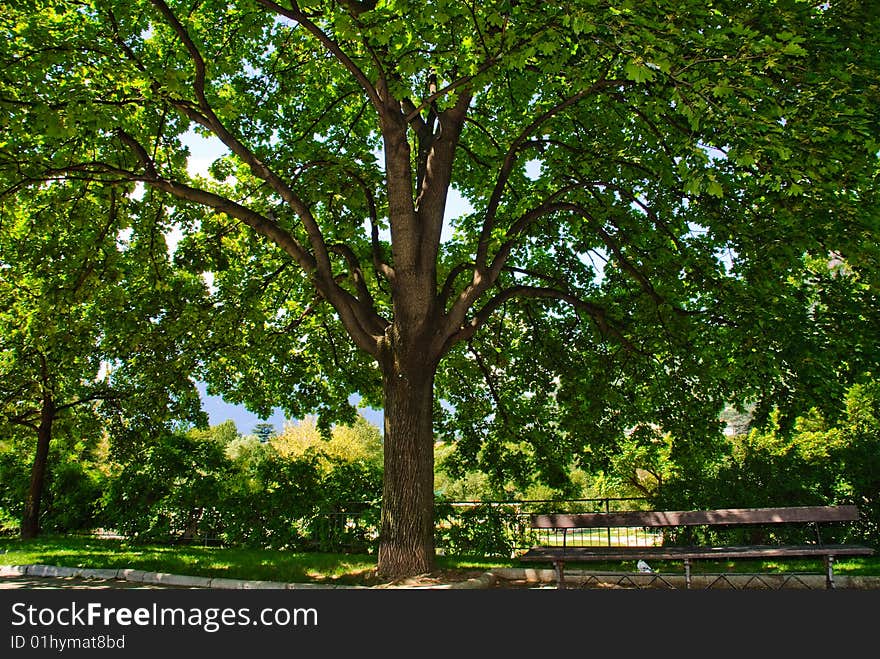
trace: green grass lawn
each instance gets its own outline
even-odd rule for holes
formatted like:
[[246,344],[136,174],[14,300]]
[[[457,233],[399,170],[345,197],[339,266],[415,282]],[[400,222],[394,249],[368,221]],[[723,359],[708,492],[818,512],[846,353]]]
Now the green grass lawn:
[[0,563],[9,565],[42,564],[69,567],[122,569],[127,568],[184,575],[289,582],[334,582],[344,584],[354,584],[366,581],[375,566],[375,557],[365,555],[322,554],[234,548],[221,548],[179,545],[171,546],[140,544],[119,540],[62,537],[47,537],[35,540],[0,539],[0,551],[5,550],[6,554],[0,554]]
[[[196,546],[139,544],[122,540],[81,537],[48,537],[26,541],[14,538],[0,538],[0,565],[16,565],[37,564],[70,567],[119,569],[126,568],[183,575],[299,583],[306,582],[364,585],[379,582],[375,576],[376,556],[367,554],[332,554],[237,548],[223,548]],[[438,557],[438,570],[488,570],[496,567],[516,565],[515,561]]]
[[[47,537],[25,542],[15,538],[0,538],[0,565],[42,564],[69,567],[122,569],[126,568],[183,575],[301,583],[306,582],[364,585],[379,583],[375,576],[375,556],[366,554],[331,554],[236,548],[222,548],[180,545],[172,546],[141,544],[120,540],[79,537]],[[785,561],[698,561],[693,564],[694,573],[750,573],[774,571],[799,572],[823,572],[822,560],[789,560]],[[517,560],[447,557],[437,558],[437,570],[484,571],[502,567],[523,567]],[[860,558],[835,561],[835,574],[880,576],[880,557]],[[571,564],[566,567],[591,571],[636,572],[635,561],[619,563],[595,563]],[[658,573],[682,573],[681,562],[652,562],[652,566]],[[531,563],[529,567],[542,567]]]

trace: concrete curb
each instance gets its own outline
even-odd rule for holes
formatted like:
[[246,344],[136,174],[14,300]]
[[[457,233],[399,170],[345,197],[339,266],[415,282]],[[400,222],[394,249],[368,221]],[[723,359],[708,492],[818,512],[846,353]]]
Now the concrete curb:
[[153,575],[157,573],[148,573],[142,570],[130,569],[122,569],[118,571],[118,577],[116,578],[132,582],[145,583],[145,577],[149,574],[151,579],[151,583],[155,583]]
[[26,567],[26,574],[30,576],[53,577],[81,577],[82,569],[57,566],[39,565],[34,565]]
[[243,589],[243,583],[241,580],[224,578],[212,578],[210,584],[209,588],[218,589]]
[[211,584],[212,579],[208,577],[201,577],[180,575],[165,573],[144,573],[143,580],[146,583],[153,583],[172,586],[177,586],[195,588],[209,588]]
[[262,590],[271,589],[275,590],[280,589],[287,589],[287,584],[285,583],[269,581],[243,581],[241,588],[249,590],[251,589]]
[[81,571],[81,575],[83,578],[106,579],[118,579],[119,569],[88,568]]
[[[290,583],[270,581],[202,577],[151,572],[134,569],[112,569],[74,568],[34,564],[19,566],[0,565],[0,576],[69,577],[89,579],[119,580],[172,587],[235,590],[255,590],[356,589],[370,589],[370,586],[353,586],[333,584],[309,583]],[[480,589],[491,588],[497,583],[499,576],[492,572],[487,572],[477,577],[455,583],[426,586],[395,586],[395,588],[426,589]]]
[[21,576],[26,575],[27,571],[27,566],[13,565],[0,565],[0,577],[10,577]]
[[478,577],[469,579],[465,581],[452,583],[439,588],[454,589],[482,589],[494,587],[498,580],[498,576],[493,572],[487,572]]

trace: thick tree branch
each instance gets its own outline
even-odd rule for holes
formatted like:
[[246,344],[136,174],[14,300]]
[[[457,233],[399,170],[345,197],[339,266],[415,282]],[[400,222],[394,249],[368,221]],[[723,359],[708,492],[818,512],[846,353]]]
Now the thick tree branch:
[[[207,192],[165,180],[158,176],[155,166],[141,145],[134,139],[120,131],[122,139],[135,151],[150,177],[149,183],[160,189],[230,214],[273,241],[293,257],[306,273],[317,274],[314,279],[321,293],[337,310],[356,343],[370,354],[376,354],[377,346],[376,329],[384,327],[381,319],[374,313],[366,300],[362,303],[341,288],[334,280],[328,251],[321,230],[307,205],[267,166],[239,140],[229,132],[213,111],[205,94],[207,74],[204,58],[182,24],[163,0],[151,0],[172,27],[189,54],[195,68],[194,90],[199,111],[183,101],[171,101],[184,115],[208,128],[235,154],[245,162],[256,176],[266,181],[294,211],[302,221],[315,256],[310,255],[292,236],[271,219],[261,216],[240,205]],[[291,17],[307,27],[311,26],[313,34],[317,29],[305,16]],[[260,3],[286,14],[284,9],[268,1]],[[322,32],[318,39],[328,40]],[[337,56],[347,59],[339,50]]]
[[439,300],[442,307],[445,307],[454,291],[455,282],[458,277],[465,272],[473,268],[475,264],[468,262],[462,262],[453,267],[445,279],[443,287],[439,295]]
[[416,199],[416,209],[424,226],[420,254],[423,264],[436,263],[445,215],[445,208],[452,176],[455,153],[471,97],[469,93],[463,92],[459,96],[454,106],[442,112],[438,117],[440,128],[439,134],[432,141],[426,157],[424,177]]
[[367,203],[368,213],[371,229],[371,238],[373,265],[377,274],[382,274],[389,282],[394,280],[394,270],[386,263],[382,254],[381,245],[379,240],[378,213],[375,196],[366,181],[358,172],[342,163],[330,160],[319,160],[307,163],[298,169],[297,177],[307,169],[314,167],[329,166],[339,168],[355,181],[361,189]]
[[[489,267],[481,269],[475,263],[472,279],[458,297],[447,315],[447,331],[453,331],[463,323],[468,311],[480,296],[494,286],[515,245],[527,228],[540,219],[555,212],[567,209],[564,203],[553,203],[554,199],[572,188],[568,186],[554,193],[544,203],[521,216],[508,230],[506,235],[507,239],[501,244]],[[442,295],[451,296],[454,279],[447,279]],[[461,275],[461,266],[457,266],[450,275]],[[444,297],[444,302],[449,297]]]
[[191,119],[203,125],[210,130],[236,155],[246,163],[254,174],[268,183],[294,211],[303,223],[315,256],[316,267],[325,279],[332,280],[332,271],[326,245],[321,230],[306,203],[246,146],[227,129],[214,112],[205,94],[207,71],[204,59],[186,29],[173,12],[163,0],[151,0],[174,30],[186,49],[194,65],[195,77],[193,88],[199,109],[198,113],[187,103],[179,101],[169,101]]
[[406,117],[416,134],[420,142],[429,143],[434,136],[434,131],[427,121],[423,117],[410,98],[406,98],[401,101],[401,109],[407,113]]
[[161,177],[157,172],[155,164],[141,144],[123,130],[117,130],[117,137],[134,152],[145,171],[145,177],[126,170],[114,169],[114,173],[128,175],[130,179],[145,183],[179,198],[203,205],[236,218],[262,235],[268,238],[278,245],[295,260],[306,273],[313,273],[318,269],[314,259],[297,240],[273,220],[222,196]]
[[173,29],[184,46],[193,62],[195,69],[195,76],[193,88],[199,106],[204,110],[210,109],[205,93],[205,85],[207,77],[207,72],[204,59],[186,29],[168,5],[162,0],[149,0],[156,7]]
[[365,74],[341,48],[341,47],[300,10],[295,0],[291,2],[291,9],[286,8],[270,0],[257,0],[257,2],[272,11],[301,25],[320,42],[325,49],[329,52],[348,70],[363,89],[373,104],[375,109],[381,114],[383,110],[383,101],[378,91]]
[[[346,261],[349,267],[350,276],[355,285],[360,300],[372,308],[374,307],[374,300],[367,286],[362,270],[360,262],[353,250],[347,245],[340,243],[332,245],[330,249],[335,253],[340,254]],[[384,332],[384,326],[376,326],[376,333]]]
[[103,401],[122,400],[135,394],[127,394],[108,388],[102,388],[97,390],[90,392],[85,395],[65,403],[59,403],[55,405],[55,411],[59,412],[85,404],[98,401]]
[[[310,276],[318,289],[337,311],[356,344],[371,355],[377,355],[379,337],[372,331],[385,325],[378,315],[336,283],[332,276],[326,277],[319,270],[313,256],[288,232],[275,221],[222,196],[154,175],[141,175],[102,163],[91,163],[72,166],[63,170],[52,170],[49,175],[61,175],[79,171],[93,173],[97,171],[114,174],[125,181],[141,182],[181,199],[193,202],[236,218],[277,245],[296,261],[305,274]],[[141,158],[147,159],[144,165],[145,171],[156,172],[143,146],[122,131],[117,131],[118,136]]]

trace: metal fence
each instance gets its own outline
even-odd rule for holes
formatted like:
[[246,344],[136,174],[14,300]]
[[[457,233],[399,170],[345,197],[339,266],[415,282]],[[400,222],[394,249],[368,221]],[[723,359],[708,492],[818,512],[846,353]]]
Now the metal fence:
[[545,513],[573,513],[610,512],[642,509],[647,505],[644,498],[607,497],[587,499],[456,502],[437,502],[435,545],[441,553],[510,557],[537,544],[566,546],[655,544],[658,538],[642,529],[532,529],[529,522],[530,515]]
[[[435,548],[440,555],[508,558],[536,544],[594,545],[655,544],[658,536],[642,529],[530,529],[529,518],[532,514],[549,513],[608,512],[643,509],[647,504],[644,498],[602,498],[557,500],[473,501],[454,501],[438,500],[435,504]],[[320,511],[306,518],[290,520],[284,537],[275,536],[270,547],[336,553],[374,553],[378,547],[380,524],[380,509],[377,503],[353,502],[331,511]],[[200,531],[174,535],[153,535],[140,539],[166,544],[184,544],[208,546],[239,546],[224,533],[223,516],[204,511],[203,521],[210,520],[208,524],[199,524]],[[122,538],[116,531],[102,529],[94,534],[106,537]]]
[[[811,542],[811,538],[801,536],[810,529],[776,529],[756,540],[762,529],[733,527],[722,531],[690,527],[686,529],[606,528],[580,529],[532,529],[529,518],[533,514],[615,512],[648,510],[647,499],[634,497],[607,497],[590,499],[487,501],[436,501],[434,546],[439,555],[496,558],[512,558],[534,546],[651,546],[700,542],[747,544],[784,541],[789,544]],[[376,553],[379,543],[381,512],[378,502],[350,502],[329,511],[318,511],[306,516],[285,517],[282,512],[270,518],[228,519],[217,509],[183,512],[188,520],[198,518],[198,525],[166,523],[141,535],[127,535],[116,529],[102,529],[83,534],[108,538],[169,545],[181,544],[221,547],[244,547],[306,552],[347,553]],[[822,540],[836,542],[861,538],[856,527],[846,526],[839,529],[823,529]],[[700,533],[724,533],[724,539],[706,536]]]

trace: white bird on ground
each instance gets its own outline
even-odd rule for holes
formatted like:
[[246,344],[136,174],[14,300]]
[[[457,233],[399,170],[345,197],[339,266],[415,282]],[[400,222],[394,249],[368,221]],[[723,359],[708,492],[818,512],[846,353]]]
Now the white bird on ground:
[[637,567],[639,572],[646,573],[653,573],[653,569],[643,560],[639,560],[637,563]]

